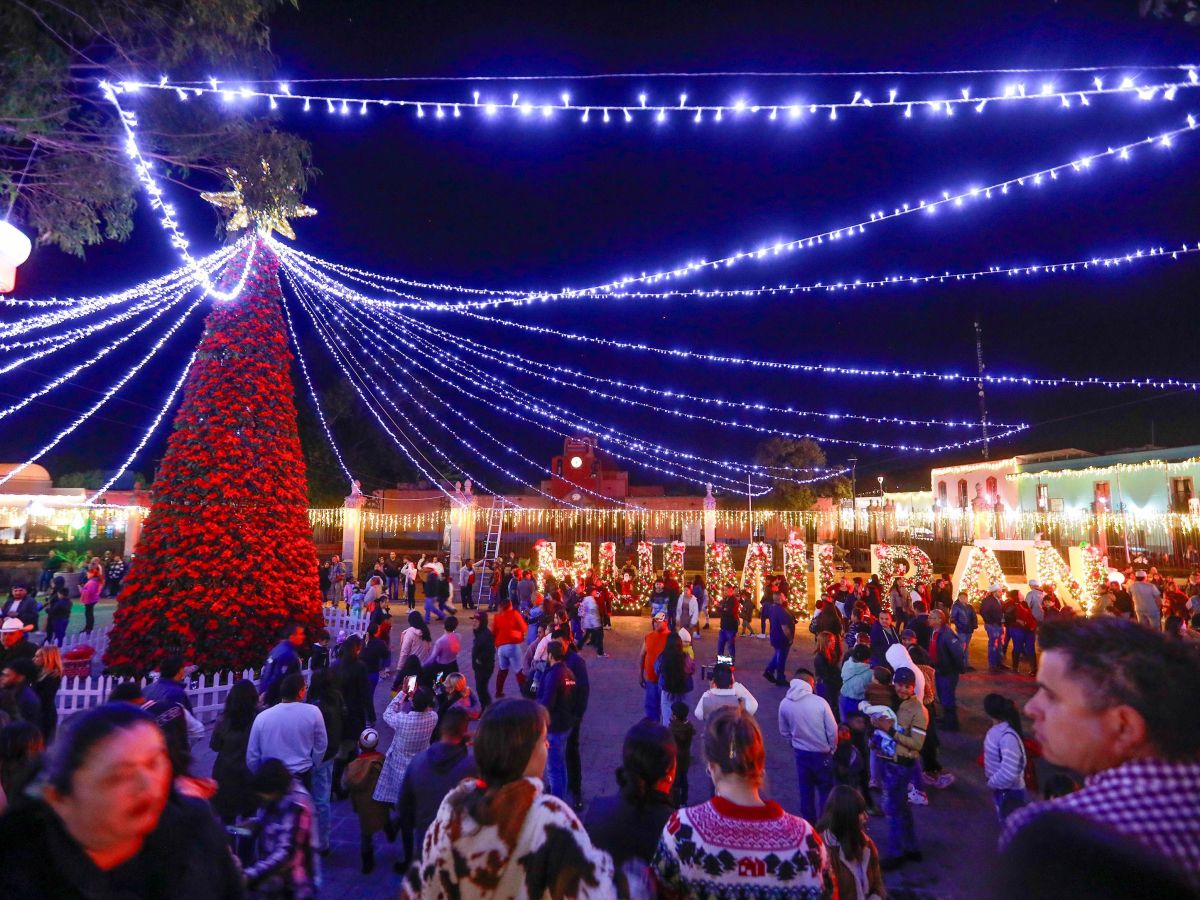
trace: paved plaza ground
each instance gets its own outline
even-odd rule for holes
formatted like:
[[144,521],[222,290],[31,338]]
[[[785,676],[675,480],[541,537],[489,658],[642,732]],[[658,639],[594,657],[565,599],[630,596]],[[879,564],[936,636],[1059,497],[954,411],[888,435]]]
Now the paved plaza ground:
[[[986,675],[982,632],[976,633],[971,660],[980,671],[965,675],[960,688],[961,733],[943,735],[942,763],[958,777],[956,783],[946,790],[929,789],[930,806],[915,809],[916,825],[926,858],[922,864],[911,864],[887,879],[891,895],[900,898],[962,898],[978,896],[981,881],[993,856],[998,829],[980,766],[976,762],[987,723],[981,711],[982,695],[996,689],[1022,702],[1033,692],[1032,678]],[[623,734],[641,716],[642,696],[638,684],[637,659],[648,618],[618,618],[605,640],[610,659],[596,659],[591,648],[584,649],[592,687],[590,706],[583,727],[582,751],[585,799],[615,791],[614,770],[618,767]],[[777,728],[777,710],[785,689],[764,682],[761,673],[769,654],[768,641],[739,637],[737,657],[739,676],[761,702],[757,716],[767,740],[768,776],[764,794],[779,801],[789,811],[798,812],[797,786],[792,752]],[[368,877],[359,874],[358,829],[348,802],[333,803],[333,852],[324,861],[324,895],[350,900],[395,897],[399,879],[391,870],[400,845],[384,845],[380,835],[378,869]],[[709,797],[708,783],[699,762],[699,740],[693,747],[690,803]],[[802,625],[788,665],[812,664],[813,639]],[[696,648],[697,662],[713,662],[716,631],[701,631]],[[206,775],[211,768],[213,753],[199,747],[195,772]],[[882,848],[887,833],[884,819],[873,819],[869,829]],[[380,711],[388,699],[387,685],[381,683],[376,700]],[[403,619],[397,614],[392,643],[398,644]],[[383,747],[390,741],[390,730],[380,720]],[[460,660],[469,660],[470,637],[468,632]],[[441,631],[436,622],[431,626],[435,636]],[[700,685],[691,700],[699,697]]]

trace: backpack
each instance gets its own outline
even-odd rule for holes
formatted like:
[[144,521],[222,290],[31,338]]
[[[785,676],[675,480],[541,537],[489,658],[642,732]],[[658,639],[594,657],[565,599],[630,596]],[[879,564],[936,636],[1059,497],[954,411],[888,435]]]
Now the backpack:
[[923,705],[930,705],[935,701],[936,697],[934,680],[935,674],[932,666],[918,664],[918,668],[922,671],[925,679],[922,701]]

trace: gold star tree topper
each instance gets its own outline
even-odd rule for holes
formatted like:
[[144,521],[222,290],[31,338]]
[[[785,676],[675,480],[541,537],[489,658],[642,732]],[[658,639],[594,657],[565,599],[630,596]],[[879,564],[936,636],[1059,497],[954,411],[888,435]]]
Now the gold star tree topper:
[[[231,231],[237,231],[248,227],[252,224],[261,231],[268,233],[276,231],[293,241],[296,236],[288,219],[316,215],[316,209],[295,201],[295,185],[290,185],[281,193],[277,190],[272,191],[264,188],[271,175],[269,163],[264,158],[261,162],[263,176],[261,185],[252,184],[235,169],[227,168],[226,172],[234,190],[222,192],[201,192],[201,198],[228,214],[225,227]],[[246,202],[246,193],[266,195],[261,205]]]

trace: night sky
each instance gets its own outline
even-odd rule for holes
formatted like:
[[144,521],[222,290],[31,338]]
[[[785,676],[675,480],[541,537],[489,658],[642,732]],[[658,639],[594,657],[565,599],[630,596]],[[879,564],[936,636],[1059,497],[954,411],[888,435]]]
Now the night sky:
[[[940,115],[874,110],[770,124],[762,114],[695,126],[690,117],[581,125],[576,116],[436,119],[393,110],[341,117],[291,108],[279,122],[310,139],[321,175],[307,199],[321,214],[296,223],[300,250],[381,272],[478,286],[548,289],[589,284],[820,231],[908,201],[1012,177],[1177,127],[1200,108],[1199,89],[1165,102],[1113,96],[1066,109],[1041,101]],[[305,1],[271,20],[281,78],[387,75],[561,74],[563,78],[534,84],[478,82],[354,85],[347,94],[468,99],[475,88],[487,93],[634,105],[637,95],[708,102],[848,99],[857,90],[881,99],[894,87],[902,97],[990,93],[1019,76],[787,78],[699,77],[579,81],[571,73],[726,70],[834,70],[1129,65],[1125,73],[1151,82],[1138,65],[1200,61],[1200,30],[1138,18],[1136,0],[1109,3],[733,4],[573,5],[338,3]],[[974,371],[974,317],[981,314],[989,372],[1039,375],[1197,377],[1196,260],[1069,275],[751,299],[578,301],[505,313],[532,324],[706,352],[831,364]],[[1200,239],[1194,211],[1200,131],[1167,148],[1142,148],[1129,162],[1101,161],[1090,172],[965,207],[886,223],[850,240],[690,279],[687,286],[744,287],[1053,262]],[[423,319],[536,362],[551,361],[596,374],[718,396],[830,411],[963,419],[979,417],[974,387],[780,374],[600,350],[426,312]],[[1200,442],[1195,394],[995,387],[987,395],[992,420],[1035,423],[1035,429],[991,447],[993,457],[1072,446],[1093,450]],[[131,242],[96,249],[82,262],[41,249],[20,272],[20,289],[32,296],[93,293],[125,286],[178,264],[160,231],[144,214]],[[52,471],[119,462],[199,335],[198,320],[98,424],[48,460]],[[662,417],[531,381],[516,382],[593,418],[695,453],[748,460],[760,435]],[[859,486],[885,472],[889,486],[926,484],[927,466],[978,459],[978,449],[931,457],[828,446],[831,462],[858,455]],[[456,400],[474,423],[542,461],[559,451],[560,439],[494,411]],[[785,419],[780,427],[862,440],[935,442],[959,432]],[[5,458],[24,457],[62,426],[65,413],[43,405],[6,423]],[[198,197],[176,197],[195,243],[215,245],[212,213]],[[74,409],[117,376],[106,372],[47,402]],[[310,358],[322,387],[339,377],[322,351]],[[458,452],[414,410],[414,428]],[[1086,87],[1090,74],[1054,75],[1057,84]],[[146,471],[163,448],[158,440],[136,466]],[[44,361],[35,372],[59,372],[66,363]],[[9,394],[30,382],[0,381]],[[463,462],[492,485],[487,468]],[[1029,75],[1031,90],[1051,76]],[[634,470],[643,484],[662,479]]]

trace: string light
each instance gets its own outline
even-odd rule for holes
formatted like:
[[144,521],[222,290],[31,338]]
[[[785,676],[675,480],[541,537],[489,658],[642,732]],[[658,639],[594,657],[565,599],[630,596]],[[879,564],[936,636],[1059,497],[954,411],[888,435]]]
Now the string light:
[[[511,360],[500,350],[425,324],[407,316],[397,316],[406,323],[423,330],[478,356],[528,374],[559,384],[586,390],[582,387],[547,376],[543,370],[552,370],[574,377],[610,385],[615,388],[631,390],[671,399],[680,399],[713,406],[737,408],[755,412],[765,412],[823,418],[834,421],[844,420],[910,426],[961,428],[979,428],[979,422],[884,416],[874,416],[850,413],[827,413],[710,397],[672,390],[665,390],[589,374],[539,360],[535,369]],[[625,398],[596,393],[601,396],[627,403]],[[1008,428],[1006,424],[989,420],[989,426]]]
[[173,94],[182,102],[192,97],[212,97],[224,100],[266,100],[272,110],[289,101],[307,105],[324,102],[329,113],[346,114],[353,104],[365,115],[369,107],[414,111],[417,118],[425,118],[425,107],[434,107],[438,119],[444,118],[443,107],[451,106],[480,112],[492,117],[502,109],[526,118],[539,110],[543,119],[551,119],[555,111],[580,112],[579,121],[587,123],[590,113],[606,113],[610,107],[620,108],[627,123],[633,121],[634,113],[647,116],[657,123],[664,123],[671,112],[701,116],[710,113],[717,122],[723,114],[764,116],[768,121],[776,121],[780,111],[810,115],[825,114],[830,121],[837,121],[839,110],[883,110],[903,108],[906,116],[914,104],[951,117],[956,106],[969,104],[981,113],[988,103],[1012,105],[1030,101],[1058,102],[1056,108],[1070,108],[1072,96],[1080,98],[1082,103],[1090,106],[1088,99],[1124,93],[1144,101],[1159,99],[1170,103],[1179,91],[1199,86],[1193,80],[1170,80],[1140,86],[1127,77],[1114,87],[1094,83],[1062,89],[1047,81],[1039,92],[1006,89],[988,96],[972,96],[968,88],[957,97],[899,98],[897,89],[888,89],[886,98],[872,99],[859,89],[849,100],[819,102],[801,98],[791,98],[763,104],[740,97],[730,103],[689,104],[685,93],[678,102],[653,102],[645,92],[638,95],[636,104],[575,103],[566,92],[556,100],[523,98],[518,103],[519,93],[514,93],[510,104],[474,91],[470,98],[382,98],[249,88],[247,81],[236,89],[179,82],[121,81],[119,86],[128,93],[147,88]]
[[[610,441],[623,446],[628,443],[621,438],[622,433],[581,419],[568,419],[548,411],[547,407],[571,414],[569,411],[543,401],[543,407],[536,407],[526,402],[519,397],[499,388],[490,386],[458,369],[451,369],[439,356],[434,347],[421,338],[410,336],[415,343],[430,351],[429,360],[440,367],[449,370],[483,390],[501,397],[541,417],[564,424],[575,429],[582,429],[599,435]],[[719,474],[711,474],[680,463],[673,464],[682,468],[702,473],[703,479],[690,478],[673,469],[668,469],[642,458],[628,457],[609,447],[606,452],[619,459],[624,459],[677,478],[683,478],[701,484],[716,481],[730,482],[736,490],[744,494],[747,489],[738,482]],[[455,380],[444,378],[422,364],[418,358],[410,357],[410,363],[428,373],[437,380],[482,403],[480,398],[466,390]],[[572,433],[562,432],[522,415],[510,408],[508,414],[562,437],[571,437]],[[636,443],[632,445],[644,452],[652,452],[647,448],[658,446]],[[761,488],[756,496],[770,491],[769,487],[755,486]],[[348,311],[338,306],[337,312],[344,317]],[[400,349],[389,343],[389,347],[399,354]],[[377,322],[380,328],[391,331],[381,322]],[[498,380],[488,376],[484,376],[489,382]],[[675,456],[684,455],[672,451]]]
[[142,153],[136,140],[137,116],[132,112],[124,109],[117,98],[118,90],[123,90],[105,81],[100,81],[100,87],[105,97],[114,107],[126,136],[125,149],[133,164],[134,170],[150,200],[150,207],[159,213],[159,223],[182,258],[199,286],[203,288],[205,297],[211,296],[218,300],[231,301],[239,297],[247,279],[259,243],[254,239],[249,246],[247,259],[239,279],[231,290],[217,290],[208,273],[189,252],[190,243],[184,234],[175,214],[174,207],[163,199],[165,194],[158,181],[149,162]]
[[1027,471],[1006,474],[1005,479],[1014,481],[1031,479],[1048,480],[1066,477],[1088,477],[1096,475],[1127,473],[1155,470],[1160,471],[1179,471],[1188,470],[1200,462],[1200,457],[1194,457],[1181,461],[1149,460],[1136,463],[1124,463],[1098,467],[1074,468],[1066,468],[1049,471]]
[[[182,303],[193,286],[189,285],[178,291],[173,300],[157,310],[143,322],[97,351],[82,362],[20,400],[0,410],[0,420],[4,419],[68,381],[76,375],[98,363],[107,355],[152,325],[156,320]],[[174,331],[191,310],[190,306],[188,310],[169,330],[169,334]]]
[[326,419],[317,393],[310,377],[309,370],[298,339],[294,329],[290,311],[286,303],[280,303],[283,309],[286,326],[294,347],[297,361],[322,430],[340,468],[348,481],[352,484],[354,480],[353,476],[345,462],[339,447],[333,436]]
[[86,499],[85,506],[91,506],[121,478],[148,442],[173,404],[176,396],[184,384],[198,353],[193,351],[176,382],[138,443],[111,477],[95,492]]
[[855,377],[869,377],[956,382],[973,385],[982,379],[985,383],[1000,386],[1137,388],[1159,390],[1200,390],[1200,381],[1154,378],[1117,379],[1103,377],[1073,378],[1026,375],[965,374],[912,369],[866,368],[776,361],[711,354],[681,349],[667,349],[644,344],[580,334],[498,318],[463,309],[455,312],[468,317],[534,333],[549,335],[573,342],[587,343],[616,349],[650,353],[681,359],[809,374]]
[[26,461],[16,466],[0,478],[1,486],[46,454],[72,433],[95,413],[144,367],[184,323],[204,298],[203,294],[192,302],[185,311],[168,329],[151,348],[147,354],[133,366],[111,387],[104,393],[98,401],[78,416],[64,429]]

